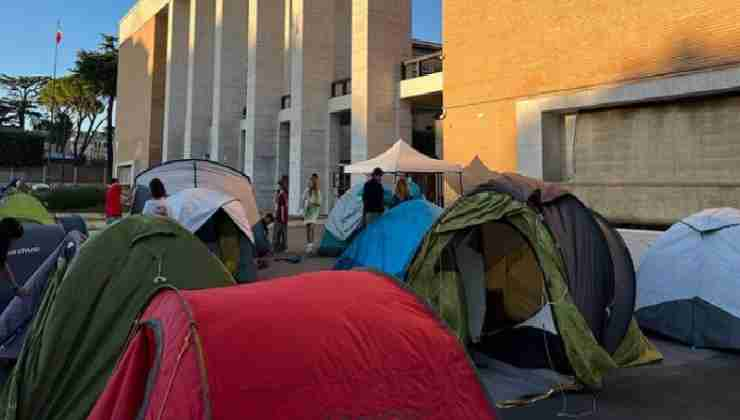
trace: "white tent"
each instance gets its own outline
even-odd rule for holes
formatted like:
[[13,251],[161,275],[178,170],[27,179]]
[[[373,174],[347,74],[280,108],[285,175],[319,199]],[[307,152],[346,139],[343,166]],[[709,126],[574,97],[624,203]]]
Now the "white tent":
[[703,347],[740,349],[740,262],[740,210],[724,208],[706,210],[683,220],[670,228],[649,248],[643,258],[637,274],[637,320],[643,328],[655,331],[694,346]]
[[179,192],[166,199],[173,213],[171,217],[192,233],[197,232],[205,223],[209,221],[218,210],[222,209],[227,213],[234,223],[248,238],[254,242],[254,236],[244,207],[237,199],[222,192],[203,188],[191,188]]
[[170,161],[143,172],[136,177],[135,184],[136,190],[132,210],[132,214],[139,214],[143,208],[145,201],[149,198],[148,187],[150,181],[155,178],[159,178],[164,183],[169,196],[184,190],[194,188],[203,188],[221,192],[236,199],[243,207],[250,225],[255,226],[260,220],[253,189],[251,182],[246,175],[235,169],[216,162],[196,159]]
[[441,160],[430,158],[419,152],[402,140],[398,140],[390,149],[375,158],[365,161],[345,166],[344,169],[345,173],[356,174],[371,174],[375,168],[380,168],[386,173],[396,174],[399,173],[462,173],[462,166]]

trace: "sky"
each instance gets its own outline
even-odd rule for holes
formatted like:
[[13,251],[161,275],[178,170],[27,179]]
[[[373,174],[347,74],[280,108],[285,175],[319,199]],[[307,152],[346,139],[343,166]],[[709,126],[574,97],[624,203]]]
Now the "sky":
[[[52,75],[54,59],[54,36],[56,32],[57,21],[61,20],[64,38],[59,50],[58,73],[62,74],[74,65],[76,51],[80,49],[94,49],[99,43],[101,33],[117,34],[117,23],[136,0],[0,0],[0,27],[2,31],[0,38],[0,74],[21,75]],[[420,39],[441,42],[441,0],[413,0],[413,36]]]

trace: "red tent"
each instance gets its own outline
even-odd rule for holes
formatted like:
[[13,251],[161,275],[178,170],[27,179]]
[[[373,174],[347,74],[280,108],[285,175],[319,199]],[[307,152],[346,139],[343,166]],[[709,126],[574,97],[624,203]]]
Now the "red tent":
[[334,271],[318,273],[231,288],[181,292],[172,290],[159,293],[142,316],[140,325],[89,419],[96,420],[165,419],[177,420],[214,419],[401,419],[496,419],[495,410],[462,346],[425,304],[393,280],[375,273]]

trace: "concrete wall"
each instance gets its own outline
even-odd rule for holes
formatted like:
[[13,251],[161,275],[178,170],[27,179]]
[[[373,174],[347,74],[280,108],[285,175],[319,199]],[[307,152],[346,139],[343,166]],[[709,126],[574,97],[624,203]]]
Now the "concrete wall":
[[116,139],[115,162],[135,162],[136,168],[145,168],[160,161],[161,157],[166,69],[166,48],[167,16],[166,12],[160,12],[145,23],[135,32],[121,42],[118,87],[119,94],[116,116]]
[[[444,98],[446,111],[444,157],[467,166],[466,183],[473,184],[488,178],[491,170],[514,171],[529,167],[529,162],[522,162],[517,121],[517,103],[536,97],[562,95],[602,86],[609,90],[622,84],[688,72],[719,68],[740,63],[740,11],[735,0],[655,0],[639,2],[622,2],[606,0],[556,0],[533,3],[511,0],[444,0]],[[623,190],[612,193],[631,199]]]
[[[410,104],[400,99],[401,63],[412,57],[411,40],[411,0],[353,0],[352,7],[353,24],[352,39],[352,90],[352,162],[361,161],[376,156],[389,148],[400,138],[410,139],[412,126]],[[362,177],[354,180],[361,181]]]
[[330,119],[328,103],[330,89],[335,73],[335,15],[337,8],[334,0],[293,0],[293,24],[295,36],[292,51],[292,80],[291,85],[292,107],[290,158],[290,213],[296,214],[300,206],[301,193],[306,187],[308,178],[314,173],[319,175],[325,212],[329,191],[329,166],[330,148],[329,123]]
[[740,96],[706,98],[659,104],[630,106],[577,114],[572,159],[573,172],[565,184],[589,204],[608,214],[612,220],[647,223],[668,224],[708,207],[740,206],[740,143],[736,140],[740,128]]

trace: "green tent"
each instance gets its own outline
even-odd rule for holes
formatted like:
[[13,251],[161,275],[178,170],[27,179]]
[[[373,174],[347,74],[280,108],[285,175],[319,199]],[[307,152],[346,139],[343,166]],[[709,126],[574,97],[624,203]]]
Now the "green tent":
[[0,202],[0,219],[8,217],[13,217],[23,222],[37,223],[42,224],[55,224],[54,217],[51,215],[40,201],[31,195],[19,192],[15,192],[4,196]]
[[173,221],[163,218],[132,216],[112,226],[86,242],[62,279],[53,279],[48,286],[39,310],[32,324],[25,346],[9,379],[0,391],[0,420],[82,420],[86,418],[107,382],[125,345],[136,320],[156,292],[162,288],[201,289],[234,285],[234,281],[221,262],[210,253],[203,243]]
[[411,288],[430,302],[462,340],[472,348],[514,366],[526,369],[549,369],[575,376],[580,383],[592,389],[601,388],[604,375],[611,369],[656,361],[663,357],[642,334],[633,319],[636,289],[633,263],[619,234],[572,195],[554,186],[516,175],[502,175],[460,199],[441,216],[425,238],[409,269],[407,281]]

